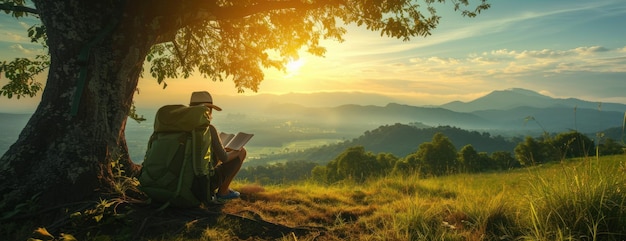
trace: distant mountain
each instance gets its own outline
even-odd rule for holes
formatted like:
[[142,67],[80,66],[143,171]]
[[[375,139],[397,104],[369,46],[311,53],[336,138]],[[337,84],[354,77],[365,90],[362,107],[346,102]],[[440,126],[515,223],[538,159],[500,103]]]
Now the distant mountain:
[[316,108],[303,106],[294,104],[274,104],[269,106],[265,111],[266,114],[270,114],[274,116],[287,116],[302,122],[333,123],[343,123],[346,125],[362,125],[377,126],[386,124],[420,122],[427,125],[434,126],[444,125],[461,126],[471,129],[478,129],[489,128],[496,123],[470,113],[463,113],[451,111],[443,108],[429,107],[420,107],[391,103],[384,106],[364,105],[345,105],[329,108],[324,108],[320,107]]
[[542,95],[533,91],[522,89],[510,89],[508,90],[496,91],[468,103],[456,102],[438,107],[422,107],[391,103],[383,106],[350,104],[333,107],[307,107],[299,104],[274,102],[269,104],[264,108],[257,108],[263,113],[274,118],[284,118],[302,123],[313,123],[337,129],[348,128],[355,128],[363,130],[374,128],[380,125],[399,123],[412,123],[419,122],[429,126],[437,126],[448,125],[470,130],[476,130],[495,131],[500,134],[510,132],[514,135],[521,134],[535,135],[544,131],[551,133],[575,130],[584,133],[594,133],[609,128],[622,125],[626,105],[610,103],[602,103],[599,108],[597,103],[572,98],[564,99],[557,99]]
[[512,130],[527,130],[546,131],[550,133],[557,132],[562,132],[570,130],[575,130],[586,134],[598,132],[612,127],[621,126],[623,122],[624,112],[610,111],[602,111],[595,109],[576,108],[566,107],[549,107],[545,108],[529,107],[524,106],[506,110],[489,110],[475,111],[471,113],[499,124],[493,129]]
[[574,98],[570,98],[562,99],[549,97],[538,93],[534,91],[518,88],[494,91],[484,96],[469,102],[454,101],[440,106],[440,107],[454,111],[461,112],[470,112],[488,110],[508,110],[520,107],[549,108],[569,108],[592,109],[608,111],[615,111],[622,112],[626,111],[626,105],[613,103],[601,103],[582,100]]
[[624,133],[623,125],[622,127],[615,127],[604,130],[600,133],[603,133],[605,139],[608,138],[615,140],[622,143],[626,142],[626,133]]
[[356,92],[319,92],[315,93],[298,93],[276,94],[242,95],[229,96],[227,95],[215,97],[216,101],[224,111],[246,113],[257,113],[265,110],[268,106],[276,104],[292,104],[310,107],[335,107],[348,104],[369,105],[375,105],[382,106],[389,103],[398,102],[395,98],[379,94]]

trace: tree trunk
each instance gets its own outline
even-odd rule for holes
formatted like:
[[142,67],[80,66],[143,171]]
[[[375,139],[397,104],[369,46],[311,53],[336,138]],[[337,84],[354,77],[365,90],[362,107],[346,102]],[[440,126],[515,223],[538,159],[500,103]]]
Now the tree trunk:
[[[124,128],[145,57],[157,37],[147,26],[147,18],[142,18],[132,4],[123,5],[125,1],[88,1],[72,0],[62,1],[34,0],[43,24],[47,30],[51,64],[41,102],[16,141],[0,159],[0,213],[14,209],[17,205],[38,195],[39,209],[66,203],[90,199],[110,190],[113,179],[110,161],[117,159],[127,167],[126,173],[132,175],[137,173],[139,167],[130,160],[124,136]],[[79,87],[84,80],[84,88]],[[88,57],[81,61],[81,56]],[[73,105],[77,111],[73,113]]]

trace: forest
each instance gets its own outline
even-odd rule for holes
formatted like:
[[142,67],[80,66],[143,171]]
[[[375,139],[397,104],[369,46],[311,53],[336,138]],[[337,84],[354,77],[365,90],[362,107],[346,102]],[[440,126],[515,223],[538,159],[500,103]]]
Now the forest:
[[[576,131],[547,134],[537,137],[518,137],[506,138],[499,135],[493,136],[486,132],[470,131],[450,126],[428,127],[415,123],[409,125],[397,123],[393,125],[386,125],[365,133],[359,137],[336,144],[328,145],[296,152],[271,155],[253,161],[257,165],[250,165],[240,171],[237,178],[260,183],[278,183],[305,180],[311,178],[328,184],[347,179],[363,181],[371,177],[417,172],[425,177],[461,173],[471,173],[508,170],[516,168],[533,166],[569,158],[623,154],[625,146],[620,142],[602,133],[597,134],[595,140],[586,135]],[[614,127],[608,133],[616,132]],[[285,160],[280,163],[275,160]]]

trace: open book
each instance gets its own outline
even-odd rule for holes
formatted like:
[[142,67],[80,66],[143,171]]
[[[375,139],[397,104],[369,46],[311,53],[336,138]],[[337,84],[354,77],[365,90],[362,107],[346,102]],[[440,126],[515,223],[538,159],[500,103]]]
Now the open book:
[[225,149],[239,150],[255,135],[241,132],[239,132],[236,134],[232,134],[221,132],[220,131],[219,136]]

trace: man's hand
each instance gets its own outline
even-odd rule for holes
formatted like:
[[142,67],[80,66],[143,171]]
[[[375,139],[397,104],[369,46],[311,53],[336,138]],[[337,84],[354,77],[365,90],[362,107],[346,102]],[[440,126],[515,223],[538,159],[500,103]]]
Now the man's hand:
[[231,160],[234,159],[239,156],[239,152],[240,152],[239,150],[235,150],[228,148],[226,149],[225,149],[227,153],[228,159],[229,162]]

